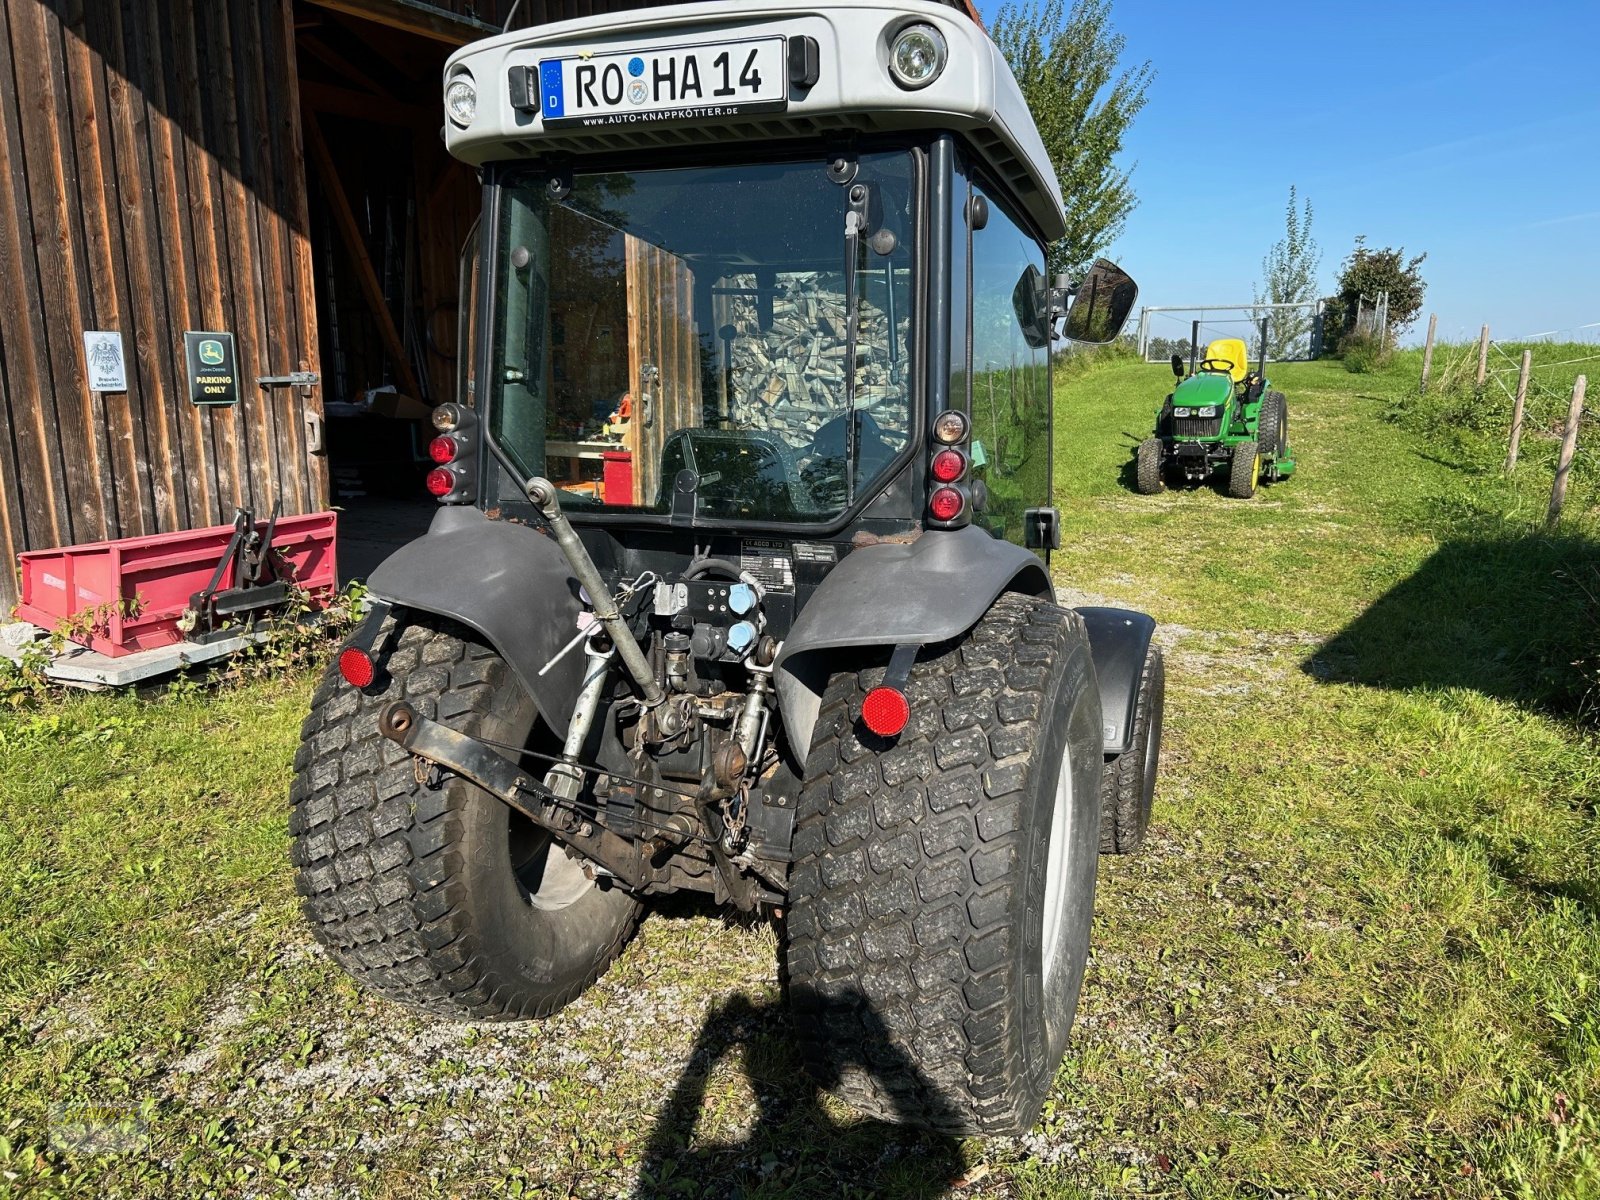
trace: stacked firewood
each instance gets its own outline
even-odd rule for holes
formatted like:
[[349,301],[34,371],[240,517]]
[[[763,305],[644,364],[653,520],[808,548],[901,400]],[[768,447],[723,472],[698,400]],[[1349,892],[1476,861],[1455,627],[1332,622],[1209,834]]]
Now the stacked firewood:
[[[732,344],[733,416],[738,428],[771,433],[791,446],[809,445],[820,426],[843,413],[845,400],[846,309],[842,274],[813,272],[780,275],[769,329],[760,329],[757,298],[746,294],[733,297],[730,320],[737,332]],[[898,362],[890,363],[887,314],[865,299],[860,305],[857,337],[856,410],[870,412],[889,439],[903,443],[907,424],[906,369],[909,319],[900,319],[896,333]]]

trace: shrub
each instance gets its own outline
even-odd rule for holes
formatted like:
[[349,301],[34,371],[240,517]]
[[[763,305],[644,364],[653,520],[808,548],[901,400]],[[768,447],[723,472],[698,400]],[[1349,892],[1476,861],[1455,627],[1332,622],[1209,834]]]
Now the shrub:
[[1339,353],[1348,372],[1359,374],[1369,374],[1387,367],[1393,356],[1392,348],[1374,334],[1362,332],[1348,334],[1339,344]]

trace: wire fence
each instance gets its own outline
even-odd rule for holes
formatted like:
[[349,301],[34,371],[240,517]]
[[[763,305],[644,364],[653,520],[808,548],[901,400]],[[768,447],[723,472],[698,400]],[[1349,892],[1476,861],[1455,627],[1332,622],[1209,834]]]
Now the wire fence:
[[1323,301],[1314,301],[1302,304],[1267,305],[1147,306],[1141,309],[1137,335],[1140,354],[1148,362],[1167,361],[1175,354],[1187,361],[1192,351],[1199,358],[1211,342],[1221,338],[1238,338],[1246,343],[1252,362],[1261,356],[1261,321],[1267,320],[1267,358],[1268,362],[1303,361],[1316,357],[1321,350]]
[[[1438,389],[1442,393],[1469,394],[1480,414],[1486,404],[1504,415],[1507,443],[1505,471],[1515,471],[1527,440],[1555,446],[1554,474],[1546,521],[1552,527],[1560,521],[1571,479],[1581,466],[1591,473],[1600,465],[1600,453],[1595,448],[1596,413],[1587,408],[1587,382],[1590,375],[1600,378],[1600,341],[1590,343],[1521,337],[1502,341],[1491,338],[1485,325],[1476,343],[1435,347],[1432,340],[1434,325],[1430,322],[1429,341],[1425,351],[1422,390]],[[1586,507],[1591,511],[1597,506],[1593,500]]]

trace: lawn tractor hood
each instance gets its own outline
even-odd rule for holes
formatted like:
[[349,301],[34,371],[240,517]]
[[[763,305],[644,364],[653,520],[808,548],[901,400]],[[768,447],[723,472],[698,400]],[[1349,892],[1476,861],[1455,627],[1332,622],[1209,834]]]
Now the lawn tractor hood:
[[975,21],[943,3],[842,0],[806,7],[778,0],[733,4],[723,0],[585,17],[505,34],[462,48],[444,69],[445,139],[452,154],[473,165],[551,154],[560,157],[739,143],[758,151],[774,142],[899,131],[950,130],[963,135],[993,171],[1013,187],[1048,240],[1065,233],[1061,193],[1023,97],[1001,53]]
[[1232,396],[1233,386],[1227,375],[1202,373],[1179,382],[1173,393],[1172,402],[1175,408],[1184,407],[1190,408],[1215,407],[1220,411]]

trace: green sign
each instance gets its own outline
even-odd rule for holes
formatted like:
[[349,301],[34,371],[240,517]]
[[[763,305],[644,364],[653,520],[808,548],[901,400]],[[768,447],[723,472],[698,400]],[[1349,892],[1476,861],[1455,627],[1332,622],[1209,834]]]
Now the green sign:
[[184,335],[189,397],[195,405],[231,405],[237,403],[239,395],[234,338],[229,332],[186,331]]

